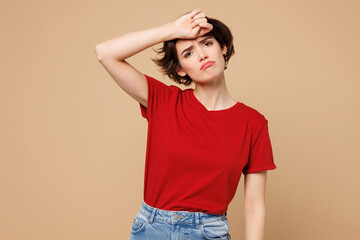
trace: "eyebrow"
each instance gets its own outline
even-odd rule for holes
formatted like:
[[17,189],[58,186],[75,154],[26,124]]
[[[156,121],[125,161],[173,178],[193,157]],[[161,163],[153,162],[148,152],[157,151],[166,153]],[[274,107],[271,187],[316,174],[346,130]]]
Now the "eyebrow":
[[[199,43],[202,43],[211,38],[214,38],[212,36],[208,36],[199,41]],[[181,55],[182,55],[186,52],[192,49],[193,47],[193,45],[190,46],[182,51]]]

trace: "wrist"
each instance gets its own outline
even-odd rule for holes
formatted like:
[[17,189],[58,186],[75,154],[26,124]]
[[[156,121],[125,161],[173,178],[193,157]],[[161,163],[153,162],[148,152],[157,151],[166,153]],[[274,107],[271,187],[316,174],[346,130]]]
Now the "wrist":
[[175,31],[174,30],[173,22],[169,22],[161,26],[162,28],[162,30],[164,34],[162,41],[167,41],[178,38]]

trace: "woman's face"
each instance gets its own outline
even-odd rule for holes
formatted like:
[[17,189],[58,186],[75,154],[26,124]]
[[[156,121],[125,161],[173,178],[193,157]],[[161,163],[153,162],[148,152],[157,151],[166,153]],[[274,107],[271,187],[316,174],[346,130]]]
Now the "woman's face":
[[225,45],[222,50],[220,45],[217,41],[213,36],[201,36],[195,39],[179,39],[176,43],[176,49],[181,68],[176,71],[180,76],[184,76],[188,75],[195,82],[207,82],[212,81],[218,77],[222,75],[225,67],[225,61],[223,55],[227,50]]

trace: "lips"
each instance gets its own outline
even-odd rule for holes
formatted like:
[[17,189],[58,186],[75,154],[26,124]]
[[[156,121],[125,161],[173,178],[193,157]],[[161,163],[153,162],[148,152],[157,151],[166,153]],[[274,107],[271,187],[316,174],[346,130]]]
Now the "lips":
[[200,70],[206,69],[207,68],[211,66],[216,62],[213,61],[209,61],[205,62],[201,67]]

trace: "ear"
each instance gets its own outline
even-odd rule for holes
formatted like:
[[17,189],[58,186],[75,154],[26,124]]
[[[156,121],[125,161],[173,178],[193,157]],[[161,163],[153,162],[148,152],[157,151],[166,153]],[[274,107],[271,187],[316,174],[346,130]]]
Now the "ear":
[[222,49],[222,53],[225,54],[226,54],[227,50],[227,48],[225,44]]
[[182,77],[185,77],[186,76],[186,72],[183,71],[181,67],[180,67],[176,69],[177,74]]

